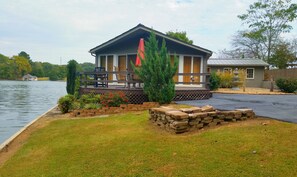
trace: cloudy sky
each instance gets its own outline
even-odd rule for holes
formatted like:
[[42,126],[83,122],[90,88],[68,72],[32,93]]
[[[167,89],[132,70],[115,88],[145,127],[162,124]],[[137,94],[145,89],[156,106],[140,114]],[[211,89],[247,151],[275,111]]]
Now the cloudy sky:
[[[152,27],[160,32],[175,31],[186,31],[189,38],[193,40],[194,44],[208,49],[213,51],[215,56],[218,51],[226,48],[230,48],[230,37],[238,30],[243,29],[242,23],[236,16],[245,13],[249,5],[256,0],[0,0],[0,53],[9,56],[17,55],[21,51],[27,52],[31,57],[33,61],[45,61],[57,64],[65,64],[71,59],[75,59],[79,62],[94,62],[94,59],[88,51],[92,48],[134,27],[141,22],[144,26]],[[290,35],[297,37],[297,25],[294,24],[294,28]],[[295,4],[297,0],[292,0]]]

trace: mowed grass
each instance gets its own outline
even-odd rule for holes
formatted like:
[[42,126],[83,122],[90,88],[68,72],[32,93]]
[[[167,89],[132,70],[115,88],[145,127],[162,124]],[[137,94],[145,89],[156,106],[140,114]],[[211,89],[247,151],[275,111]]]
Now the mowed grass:
[[259,120],[251,123],[238,123],[198,132],[181,135],[170,134],[151,125],[148,121],[148,112],[130,113],[102,118],[66,120],[53,121],[47,126],[33,133],[25,145],[9,160],[0,168],[0,177],[35,176],[109,176],[210,176],[226,177],[235,176],[283,176],[290,177],[297,176],[297,125],[283,122],[263,120],[269,123],[263,126]]

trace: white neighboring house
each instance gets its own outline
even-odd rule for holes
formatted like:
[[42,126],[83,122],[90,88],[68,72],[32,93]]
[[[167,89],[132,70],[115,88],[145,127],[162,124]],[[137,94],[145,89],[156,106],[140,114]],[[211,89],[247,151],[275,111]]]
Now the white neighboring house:
[[36,81],[39,79],[35,76],[33,76],[29,74],[27,74],[23,76],[22,79],[24,81]]

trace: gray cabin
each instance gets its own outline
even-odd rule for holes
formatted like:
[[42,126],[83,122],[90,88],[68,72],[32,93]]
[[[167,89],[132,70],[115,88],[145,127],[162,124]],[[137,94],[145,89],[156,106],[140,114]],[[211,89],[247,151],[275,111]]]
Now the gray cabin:
[[[96,67],[105,67],[107,71],[115,71],[115,66],[120,71],[133,70],[130,63],[131,61],[135,64],[137,53],[138,45],[141,37],[146,41],[150,35],[152,30],[155,34],[160,46],[164,38],[167,48],[173,62],[174,55],[178,56],[179,65],[178,69],[178,73],[207,73],[207,61],[212,54],[212,51],[198,46],[189,44],[171,37],[165,34],[151,28],[149,28],[141,24],[140,24],[135,27],[106,42],[99,45],[89,50],[90,54],[95,57],[95,61]],[[174,78],[175,82],[185,82],[189,85],[190,82],[205,82],[206,80],[205,75],[196,76],[186,75],[176,75]],[[107,80],[116,80],[115,75],[109,75]],[[205,85],[201,84],[196,86],[205,88]]]
[[263,60],[251,58],[240,58],[236,59],[232,58],[210,58],[208,61],[208,72],[216,71],[225,72],[232,72],[236,68],[240,69],[244,69],[246,73],[246,86],[249,87],[261,87],[263,86],[264,74],[265,67],[267,67],[270,65],[263,61]]

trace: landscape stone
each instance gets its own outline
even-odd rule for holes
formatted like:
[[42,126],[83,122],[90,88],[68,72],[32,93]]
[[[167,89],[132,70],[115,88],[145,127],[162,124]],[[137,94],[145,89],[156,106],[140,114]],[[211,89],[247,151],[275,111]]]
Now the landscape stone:
[[202,112],[202,109],[199,107],[192,107],[189,109],[192,109],[193,113],[197,113]]
[[[244,120],[254,118],[255,114],[252,110],[248,109],[240,109],[232,111],[217,111],[211,106],[208,105],[201,108],[195,107],[190,108],[186,108],[178,110],[171,107],[164,107],[154,108],[149,110],[150,115],[149,119],[155,124],[164,129],[170,132],[177,133],[183,133],[189,131],[193,131],[196,129],[202,129],[206,127],[214,127],[217,125],[225,125],[229,122],[235,122],[238,120]],[[205,112],[198,112],[203,111]]]
[[214,110],[213,106],[207,105],[205,107],[204,105],[201,109],[202,112],[209,112],[214,111]]

